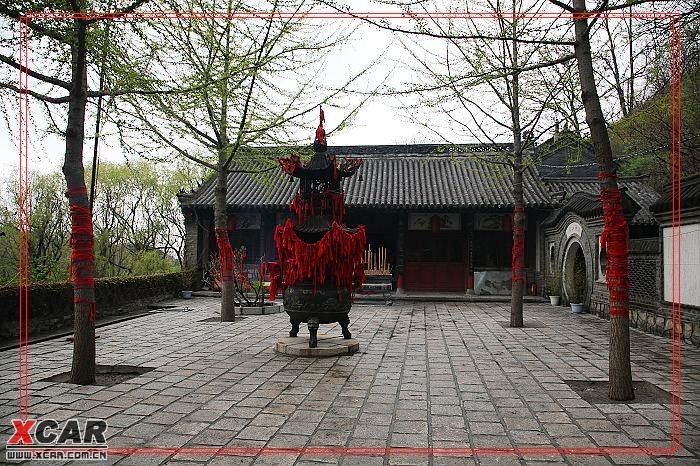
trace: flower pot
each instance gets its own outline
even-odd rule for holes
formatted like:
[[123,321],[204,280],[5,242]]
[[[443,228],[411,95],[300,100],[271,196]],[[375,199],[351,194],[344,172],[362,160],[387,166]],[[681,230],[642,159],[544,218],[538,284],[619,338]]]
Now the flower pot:
[[582,303],[570,303],[571,308],[571,312],[575,314],[581,314],[585,312],[585,305]]
[[559,306],[560,302],[560,296],[549,296],[550,302],[552,306]]
[[182,299],[191,299],[192,297],[192,291],[188,290],[184,290],[180,292]]

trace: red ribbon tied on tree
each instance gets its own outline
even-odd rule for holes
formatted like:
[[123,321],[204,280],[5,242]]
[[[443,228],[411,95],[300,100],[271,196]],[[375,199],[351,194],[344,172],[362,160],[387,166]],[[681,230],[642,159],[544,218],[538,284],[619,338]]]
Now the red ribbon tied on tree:
[[511,228],[513,232],[512,263],[512,283],[520,282],[524,284],[525,278],[523,271],[525,266],[524,261],[525,237],[525,231],[523,226],[515,221],[515,216],[519,214],[524,215],[525,209],[521,207],[515,207],[511,223]]
[[234,269],[235,256],[229,241],[227,228],[215,228],[215,235],[218,251],[219,249],[220,267],[222,275],[222,282],[223,280],[223,275],[232,273]]
[[[76,197],[87,196],[87,190],[85,186],[78,186],[67,191],[65,196],[69,198],[70,215],[72,219],[71,234],[69,244],[71,249],[70,266],[70,276],[75,288],[75,294],[80,295],[84,289],[94,289],[94,263],[95,259],[94,250],[94,236],[91,210],[89,206],[75,203]],[[76,296],[73,302],[79,304],[87,304],[89,308],[89,320],[94,323],[96,316],[96,304],[94,300]]]
[[[601,236],[601,248],[606,248],[608,263],[606,273],[606,278],[609,294],[609,316],[616,316],[629,317],[629,282],[628,259],[628,226],[624,216],[622,205],[622,194],[618,188],[605,187],[601,189],[601,200],[604,218],[604,230]],[[600,172],[597,176],[601,179],[617,178],[615,173]]]

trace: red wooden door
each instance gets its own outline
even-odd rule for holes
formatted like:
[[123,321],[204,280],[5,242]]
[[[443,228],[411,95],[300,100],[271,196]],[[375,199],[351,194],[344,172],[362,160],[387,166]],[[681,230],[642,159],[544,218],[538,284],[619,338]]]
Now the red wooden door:
[[458,231],[444,231],[435,233],[423,231],[409,231],[407,235],[406,246],[405,285],[407,290],[424,291],[445,291],[456,292],[465,290],[466,266],[463,235]]

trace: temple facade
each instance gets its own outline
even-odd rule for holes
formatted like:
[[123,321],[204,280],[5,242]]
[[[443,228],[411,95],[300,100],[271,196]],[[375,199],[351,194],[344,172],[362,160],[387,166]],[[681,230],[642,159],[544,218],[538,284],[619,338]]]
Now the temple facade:
[[[389,281],[396,292],[449,292],[482,295],[510,295],[513,198],[512,200],[512,170],[500,153],[510,150],[508,146],[458,145],[394,145],[386,146],[328,146],[328,152],[339,157],[363,159],[357,175],[343,182],[347,210],[346,226],[365,225],[367,241],[366,262],[366,282]],[[600,241],[603,231],[603,216],[593,149],[572,133],[563,133],[525,155],[524,189],[526,222],[525,246],[526,294],[548,295],[544,282],[553,276],[557,277],[563,304],[581,299],[589,313],[608,317],[607,258]],[[679,241],[674,250],[670,189],[658,195],[642,178],[619,178],[623,208],[629,226],[630,325],[655,334],[669,336],[672,328],[672,301],[680,302],[682,312],[679,331],[685,341],[700,346],[700,296],[697,288],[700,188],[700,177],[696,176],[681,181]],[[269,158],[245,164],[245,169],[231,172],[228,183],[229,235],[234,247],[245,246],[251,272],[259,260],[274,261],[278,258],[273,238],[275,227],[287,220],[297,185],[280,172],[276,159],[288,155],[290,151],[266,149]],[[213,222],[214,180],[210,179],[194,192],[178,195],[186,223],[185,257],[188,268],[204,269],[217,253]],[[672,253],[676,251],[681,277],[674,283]]]
[[[461,145],[457,146],[425,145],[392,145],[388,146],[328,146],[329,154],[348,159],[361,158],[363,162],[356,177],[345,179],[343,187],[348,210],[345,223],[350,227],[361,224],[366,226],[369,276],[374,272],[390,279],[396,291],[434,291],[500,295],[510,295],[513,197],[511,191],[513,176],[507,159],[496,154],[509,150],[508,146]],[[524,195],[527,221],[525,255],[527,294],[542,294],[544,274],[548,266],[550,240],[543,224],[577,192],[595,195],[599,191],[595,179],[595,164],[584,164],[586,158],[593,160],[590,149],[582,151],[564,137],[539,147],[550,152],[537,158],[540,164],[532,164],[524,170]],[[251,266],[259,260],[273,261],[278,258],[273,238],[274,228],[290,217],[289,207],[297,186],[277,170],[256,174],[247,163],[246,170],[230,173],[228,182],[229,234],[233,247],[245,246]],[[203,268],[216,251],[213,229],[214,179],[204,183],[196,192],[179,196],[186,223],[186,263],[188,267]],[[658,196],[637,179],[620,182],[631,196],[631,208],[648,213],[648,207]],[[271,151],[270,160],[289,154]],[[571,161],[573,151],[579,160]]]

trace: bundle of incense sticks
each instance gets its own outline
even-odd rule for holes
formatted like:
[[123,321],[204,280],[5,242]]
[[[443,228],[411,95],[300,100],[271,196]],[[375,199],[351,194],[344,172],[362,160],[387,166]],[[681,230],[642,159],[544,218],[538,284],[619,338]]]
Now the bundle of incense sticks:
[[364,258],[366,265],[366,274],[373,275],[387,275],[391,274],[386,247],[379,247],[373,250],[370,243],[364,253],[365,254]]

